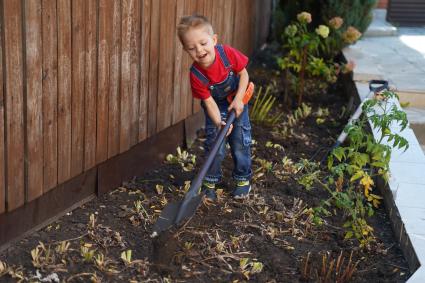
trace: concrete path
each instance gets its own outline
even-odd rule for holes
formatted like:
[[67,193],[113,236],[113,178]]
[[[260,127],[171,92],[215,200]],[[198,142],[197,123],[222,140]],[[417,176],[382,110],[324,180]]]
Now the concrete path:
[[[391,175],[388,186],[383,186],[383,193],[387,209],[400,245],[412,269],[417,269],[408,280],[409,283],[425,283],[425,156],[423,152],[425,148],[425,28],[395,28],[385,21],[385,10],[376,9],[374,13],[374,20],[362,40],[343,50],[346,59],[355,61],[354,78],[360,99],[368,92],[367,82],[372,79],[384,79],[390,81],[390,86],[395,87],[400,96],[402,104],[407,102],[411,105],[404,109],[407,114],[410,125],[406,130],[399,133],[409,141],[410,147],[407,151],[394,150],[391,157],[390,166]],[[392,101],[397,107],[401,109],[398,101]],[[379,133],[373,131],[374,137],[380,137]],[[391,129],[397,132],[397,126]]]

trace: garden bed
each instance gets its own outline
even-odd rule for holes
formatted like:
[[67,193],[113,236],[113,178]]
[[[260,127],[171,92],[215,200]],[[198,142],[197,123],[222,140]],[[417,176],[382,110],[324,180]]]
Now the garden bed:
[[[65,282],[141,282],[265,282],[334,281],[345,282],[350,277],[353,282],[404,282],[409,275],[408,267],[395,239],[384,206],[380,207],[370,221],[376,240],[371,249],[360,249],[356,240],[344,240],[343,220],[340,215],[325,218],[324,224],[315,226],[310,208],[319,206],[321,200],[326,199],[327,192],[320,187],[314,186],[308,190],[299,184],[296,164],[304,158],[308,159],[321,148],[330,147],[345,125],[346,119],[342,113],[348,99],[339,87],[324,96],[306,97],[304,102],[312,108],[306,111],[288,128],[287,122],[271,126],[253,124],[253,167],[254,173],[253,190],[249,199],[235,202],[229,195],[232,189],[231,174],[232,162],[229,156],[225,161],[223,171],[225,176],[217,202],[201,204],[195,217],[178,231],[171,231],[156,238],[151,238],[152,226],[165,204],[181,197],[187,184],[195,175],[190,156],[181,156],[180,160],[187,157],[183,165],[167,163],[143,176],[137,176],[119,188],[74,210],[50,225],[36,232],[10,247],[1,254],[0,273],[0,282],[13,282],[22,278],[26,281],[35,281],[50,278],[53,283],[56,277]],[[275,75],[263,66],[258,67],[252,66],[250,71],[251,77],[259,83],[264,83]],[[202,132],[188,152],[196,156],[196,169],[202,164]],[[290,113],[294,110],[281,104],[273,111]],[[123,252],[131,250],[131,256],[123,256]],[[286,115],[281,119],[286,121]]]

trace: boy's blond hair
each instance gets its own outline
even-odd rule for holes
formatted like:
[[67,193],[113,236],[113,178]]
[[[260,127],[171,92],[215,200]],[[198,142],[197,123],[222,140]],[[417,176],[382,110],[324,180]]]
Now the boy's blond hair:
[[189,29],[194,28],[203,28],[211,35],[215,34],[214,33],[212,25],[206,17],[201,15],[193,14],[194,15],[187,16],[183,16],[180,20],[179,24],[177,26],[177,34],[179,38],[183,45],[182,37]]

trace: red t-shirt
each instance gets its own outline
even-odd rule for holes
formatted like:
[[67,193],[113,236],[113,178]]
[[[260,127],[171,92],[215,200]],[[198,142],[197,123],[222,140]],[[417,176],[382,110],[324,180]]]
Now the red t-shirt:
[[[227,76],[228,72],[223,64],[218,51],[215,47],[215,59],[212,65],[205,69],[199,66],[196,62],[192,64],[209,80],[210,84],[214,84],[222,82]],[[248,58],[243,54],[239,51],[227,45],[223,45],[224,50],[226,54],[232,69],[236,74],[243,70],[246,66],[248,62]],[[209,90],[207,86],[202,83],[196,76],[193,72],[190,72],[190,81],[192,92],[193,97],[203,100],[207,99],[211,95]]]

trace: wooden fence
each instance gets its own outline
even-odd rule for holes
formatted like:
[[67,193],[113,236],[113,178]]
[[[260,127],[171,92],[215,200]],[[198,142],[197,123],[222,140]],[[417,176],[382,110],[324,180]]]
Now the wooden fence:
[[175,27],[181,16],[198,12],[210,18],[222,43],[230,44],[248,54],[264,40],[264,33],[267,29],[271,1],[251,0],[49,0],[2,0],[0,6],[0,61],[0,214],[11,211],[36,199],[61,184],[107,160],[128,150],[133,146],[199,111],[199,104],[192,101],[188,80],[189,57],[183,52],[176,36]]

